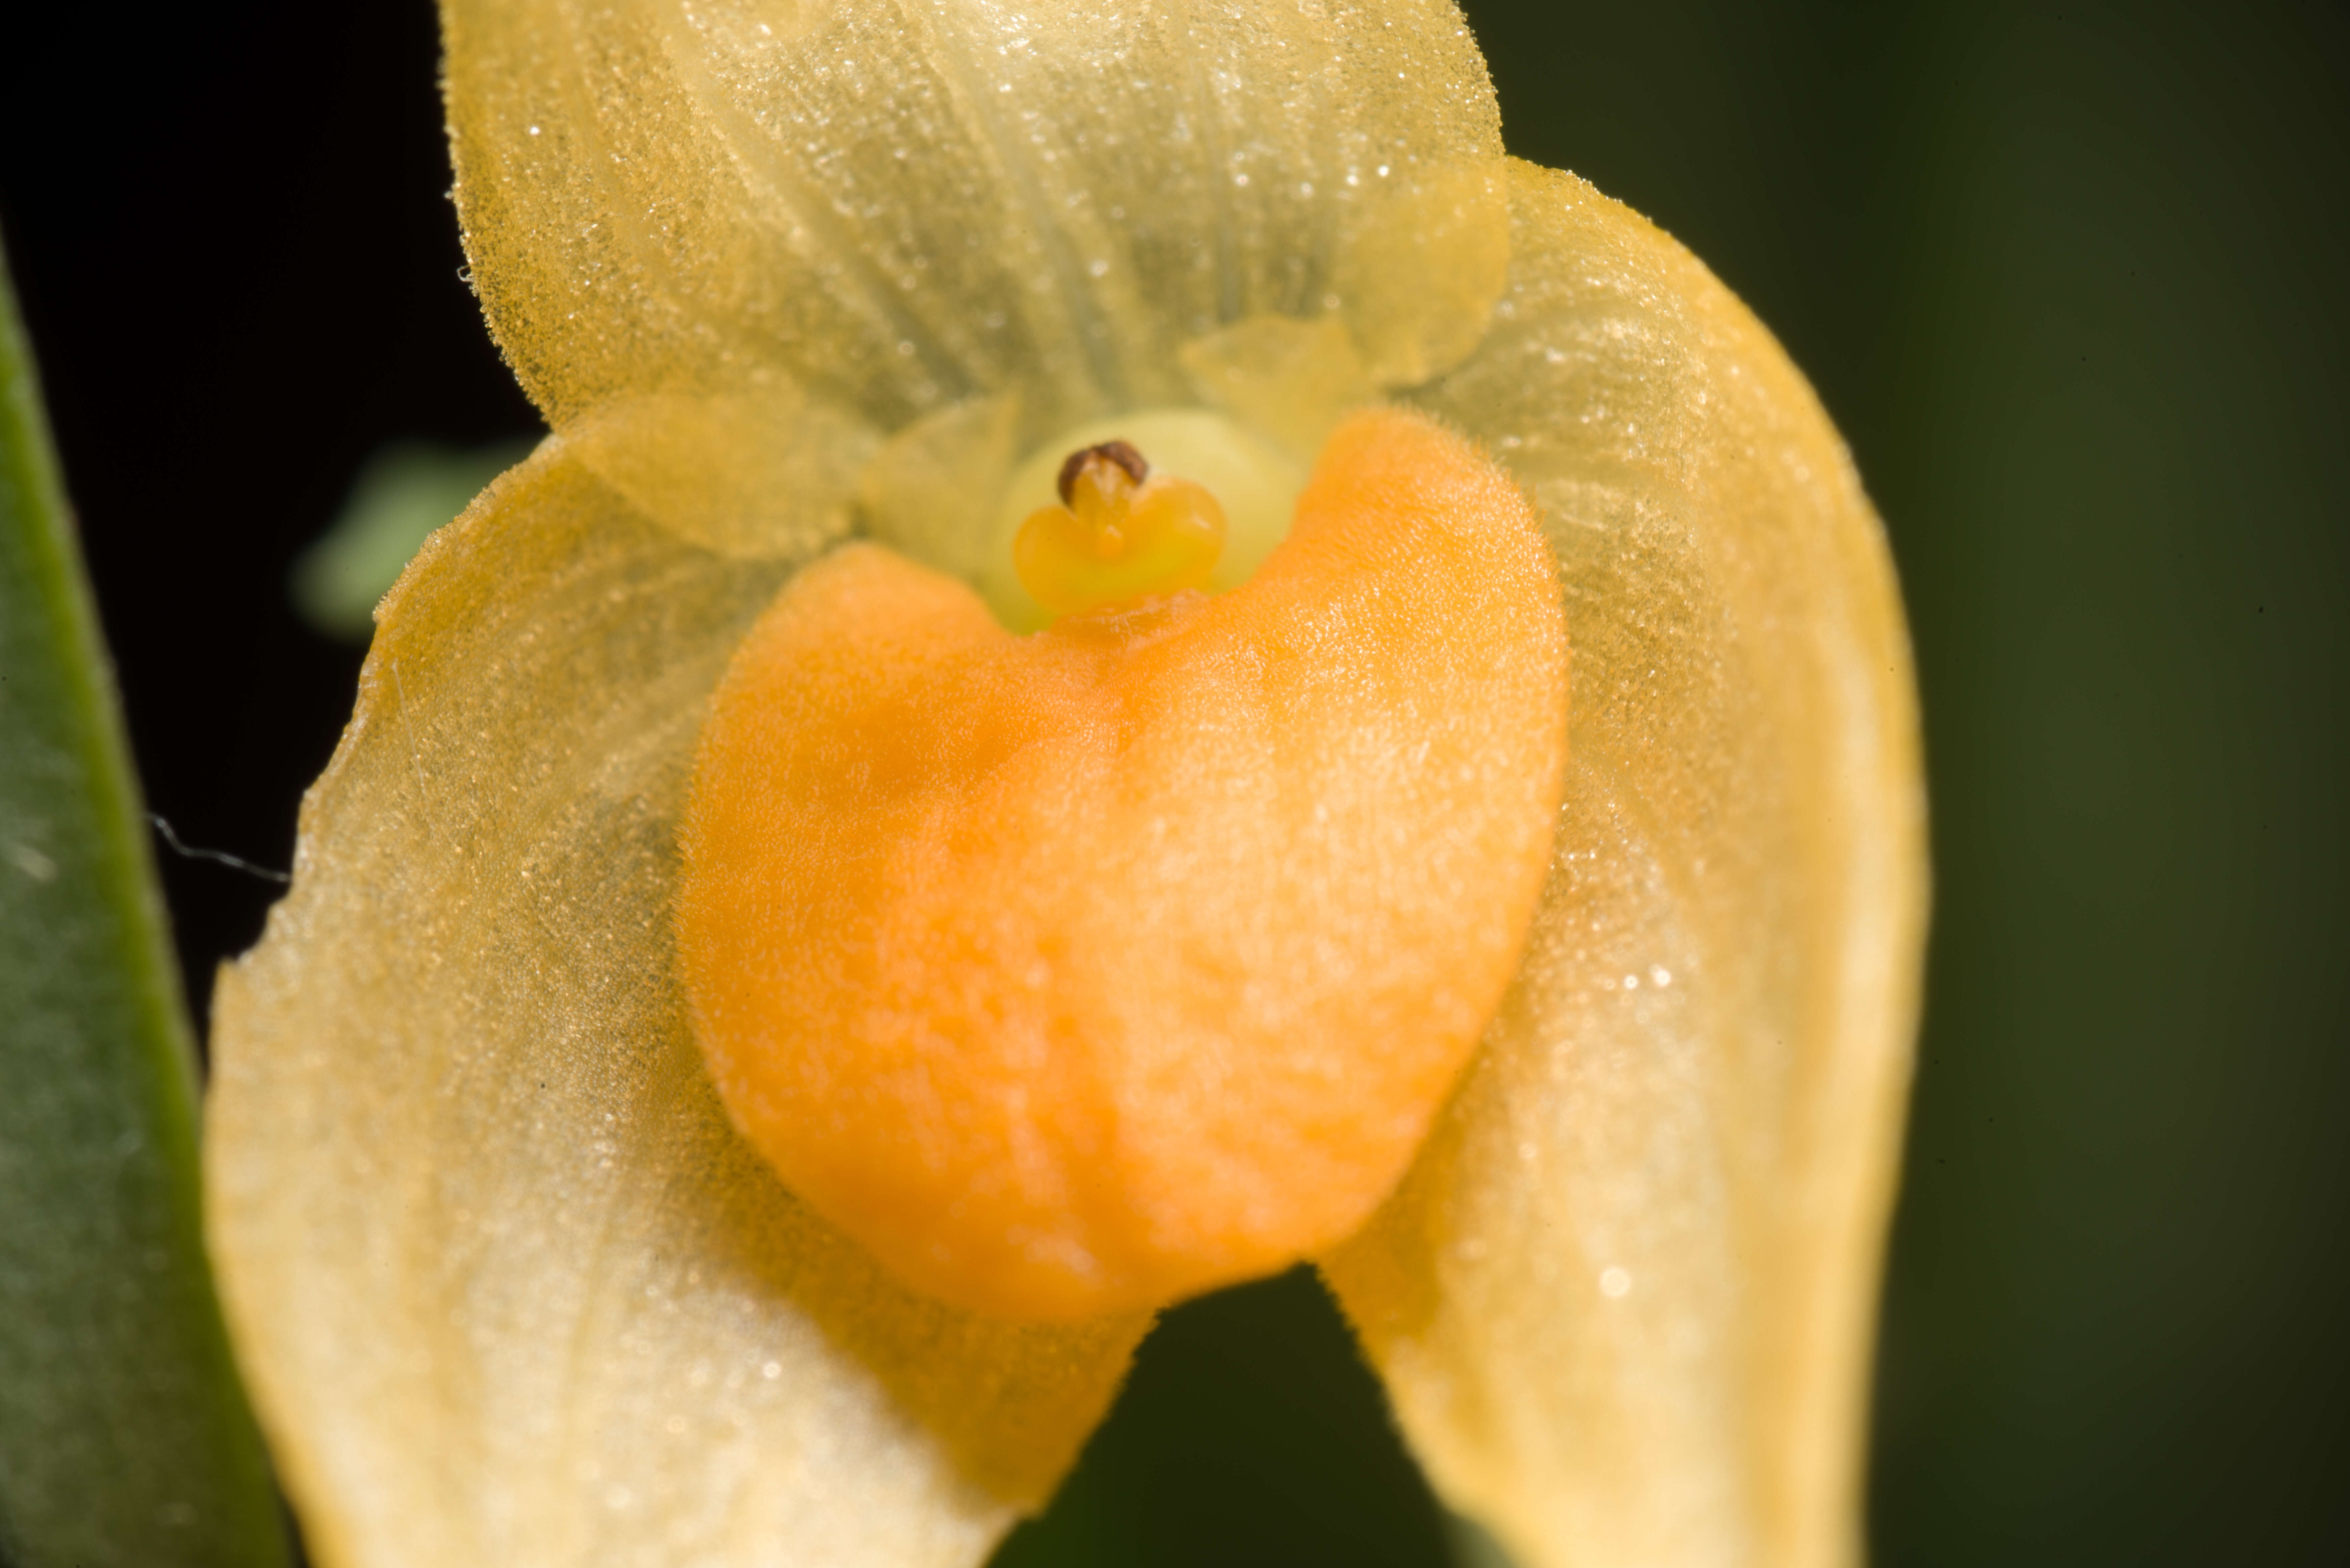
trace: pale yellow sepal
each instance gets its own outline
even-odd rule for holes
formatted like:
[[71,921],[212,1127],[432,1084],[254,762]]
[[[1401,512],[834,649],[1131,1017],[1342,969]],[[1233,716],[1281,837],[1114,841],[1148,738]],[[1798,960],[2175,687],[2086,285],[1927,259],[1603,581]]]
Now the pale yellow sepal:
[[1326,1269],[1392,1393],[1402,1425],[1448,1501],[1487,1524],[1522,1565],[1827,1568],[1856,1562],[1863,1409],[1878,1265],[1914,1030],[1926,888],[1918,730],[1907,638],[1879,526],[1817,401],[1764,329],[1699,263],[1648,223],[1571,176],[1513,166],[1510,285],[1476,353],[1417,400],[1487,443],[1536,497],[1560,557],[1575,660],[1568,789],[1551,880],[1522,971],[1444,1125],[1384,1212]]
[[976,0],[444,0],[448,99],[459,203],[478,288],[499,342],[555,426],[645,392],[732,395],[777,378],[841,407],[885,434],[954,403],[1019,389],[1041,430],[1190,399],[1181,346],[1253,316],[1343,317],[1380,382],[1418,381],[1466,353],[1481,331],[1502,262],[1498,113],[1475,42],[1450,0],[1395,0],[1381,5],[1103,5],[1057,0],[1009,8]]
[[677,812],[703,701],[741,633],[795,562],[748,562],[683,544],[596,477],[557,437],[431,543],[383,606],[351,728],[304,807],[294,887],[256,950],[220,977],[207,1131],[207,1229],[239,1355],[315,1558],[329,1568],[555,1564],[977,1563],[1016,1513],[1042,1501],[1106,1407],[1143,1324],[1127,1319],[1069,1332],[978,1321],[910,1295],[794,1200],[727,1125],[685,1026],[671,955]]

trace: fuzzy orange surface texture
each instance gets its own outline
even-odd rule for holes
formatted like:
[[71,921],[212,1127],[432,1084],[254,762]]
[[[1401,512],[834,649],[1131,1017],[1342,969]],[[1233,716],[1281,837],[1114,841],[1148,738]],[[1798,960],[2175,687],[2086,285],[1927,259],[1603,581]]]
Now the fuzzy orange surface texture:
[[1248,584],[1216,598],[1190,592],[1069,618],[1026,638],[1003,630],[969,587],[875,545],[851,545],[795,577],[744,640],[716,695],[696,758],[679,909],[681,965],[698,1037],[730,1115],[794,1189],[922,1291],[1004,1315],[1058,1320],[1139,1306],[1275,1268],[1353,1234],[1407,1167],[1515,970],[1548,865],[1565,764],[1567,651],[1555,565],[1524,495],[1471,445],[1423,416],[1377,410],[1337,431],[1298,502],[1292,533]]

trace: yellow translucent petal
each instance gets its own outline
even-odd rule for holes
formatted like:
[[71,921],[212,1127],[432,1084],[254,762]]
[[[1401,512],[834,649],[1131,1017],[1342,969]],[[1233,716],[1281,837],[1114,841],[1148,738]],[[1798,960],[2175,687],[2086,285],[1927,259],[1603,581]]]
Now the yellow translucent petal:
[[858,499],[866,531],[876,540],[969,582],[1010,569],[998,536],[1003,492],[1022,452],[1022,399],[1014,392],[956,404],[899,430],[861,474]]
[[1280,445],[1299,462],[1309,465],[1344,413],[1374,399],[1377,388],[1350,334],[1337,318],[1326,316],[1312,322],[1261,314],[1186,344],[1179,356],[1201,398]]
[[1434,1480],[1526,1565],[1841,1564],[1857,1561],[1857,1487],[1870,1328],[1911,1047],[1926,894],[1917,726],[1907,639],[1883,537],[1842,446],[1801,377],[1743,306],[1667,235],[1572,177],[1517,165],[1511,171],[1511,274],[1491,332],[1471,358],[1416,400],[1488,444],[1534,494],[1561,559],[1575,662],[1569,785],[1552,875],[1523,970],[1442,1128],[1370,1230],[1326,1264]]
[[[316,1557],[326,1565],[971,1563],[1051,1488],[1110,1398],[1141,1323],[1039,1331],[971,1318],[910,1296],[794,1199],[729,1127],[686,1028],[671,954],[677,815],[703,702],[740,635],[795,562],[715,554],[647,517],[558,436],[430,544],[383,607],[351,728],[304,808],[295,883],[257,950],[221,976],[208,1118],[208,1227],[239,1354]],[[690,515],[716,504],[688,489],[674,500]]]
[[1338,293],[1351,303],[1347,318],[1374,380],[1383,385],[1413,385],[1452,366],[1473,349],[1485,332],[1488,310],[1503,288],[1510,248],[1505,170],[1496,161],[1436,168],[1408,189],[1382,187],[1384,201],[1361,240],[1347,249],[1337,268]]
[[805,558],[815,543],[846,533],[850,520],[849,500],[861,472],[881,442],[876,431],[829,405],[810,400],[793,383],[777,383],[754,395],[648,393],[619,400],[573,422],[566,431],[571,453],[634,506],[686,540],[727,556]]
[[1021,389],[1039,433],[1112,412],[1189,400],[1180,347],[1252,316],[1340,317],[1383,381],[1415,381],[1456,360],[1474,344],[1506,259],[1498,118],[1482,59],[1451,0],[1397,0],[1377,6],[1106,5],[1066,0],[1008,7],[976,0],[444,0],[449,110],[468,250],[493,327],[528,389],[560,429],[591,410],[650,392],[734,396],[785,383],[885,434],[956,402]]

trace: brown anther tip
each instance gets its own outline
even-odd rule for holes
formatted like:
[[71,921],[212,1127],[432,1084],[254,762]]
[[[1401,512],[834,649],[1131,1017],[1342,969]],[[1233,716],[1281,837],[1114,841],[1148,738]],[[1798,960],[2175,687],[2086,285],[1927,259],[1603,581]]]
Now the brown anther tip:
[[1114,463],[1126,472],[1136,484],[1141,484],[1149,476],[1150,466],[1136,448],[1123,440],[1113,440],[1072,452],[1063,464],[1057,478],[1056,489],[1065,505],[1074,505],[1074,483],[1089,461],[1097,458]]

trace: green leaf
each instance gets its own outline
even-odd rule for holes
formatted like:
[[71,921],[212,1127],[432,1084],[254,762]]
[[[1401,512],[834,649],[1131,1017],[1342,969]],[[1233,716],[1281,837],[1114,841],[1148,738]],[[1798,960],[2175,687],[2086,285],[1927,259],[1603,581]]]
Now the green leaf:
[[286,1563],[288,1555],[265,1458],[232,1362],[205,1261],[201,1227],[192,1045],[111,683],[5,265],[0,265],[0,1557],[22,1568]]

